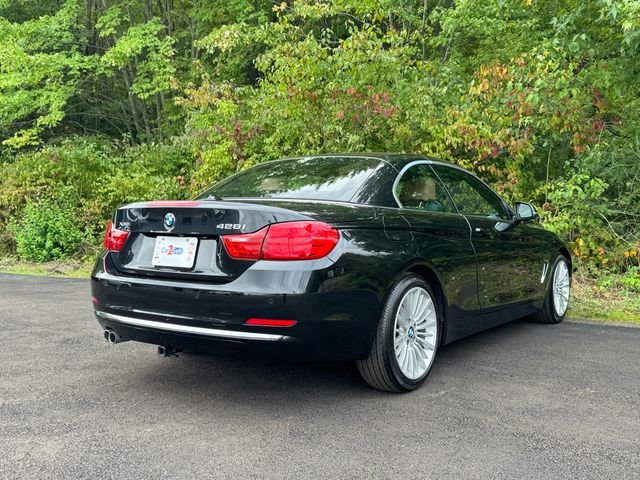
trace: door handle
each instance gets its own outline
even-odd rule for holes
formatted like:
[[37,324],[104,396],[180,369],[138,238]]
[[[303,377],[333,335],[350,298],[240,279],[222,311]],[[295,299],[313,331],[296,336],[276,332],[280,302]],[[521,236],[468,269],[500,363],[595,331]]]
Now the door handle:
[[481,227],[475,227],[474,230],[474,234],[479,237],[488,237],[491,235],[491,231],[489,229]]

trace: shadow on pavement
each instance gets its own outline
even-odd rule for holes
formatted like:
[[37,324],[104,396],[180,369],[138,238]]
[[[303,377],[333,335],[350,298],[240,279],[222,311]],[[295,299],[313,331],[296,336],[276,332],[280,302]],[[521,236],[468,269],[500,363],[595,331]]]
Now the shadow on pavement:
[[[287,398],[308,396],[334,398],[338,395],[385,395],[370,388],[360,377],[355,362],[312,363],[279,361],[267,358],[247,358],[237,354],[205,354],[181,353],[178,358],[163,358],[155,356],[155,346],[139,345],[137,355],[141,357],[140,361],[130,367],[131,371],[118,377],[134,388],[145,388],[160,396],[180,395],[198,397],[202,400],[221,398],[248,401],[266,396]],[[442,383],[443,376],[454,374],[462,361],[487,362],[491,351],[519,342],[522,337],[532,337],[531,332],[546,326],[531,324],[525,321],[515,321],[455,342],[440,349],[436,362],[425,386],[435,383]],[[116,348],[128,348],[126,343]]]

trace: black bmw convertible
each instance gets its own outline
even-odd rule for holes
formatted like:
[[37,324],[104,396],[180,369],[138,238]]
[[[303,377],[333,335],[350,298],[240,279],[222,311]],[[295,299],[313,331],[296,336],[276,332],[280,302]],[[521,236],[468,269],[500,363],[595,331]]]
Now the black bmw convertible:
[[536,222],[536,210],[528,203],[516,202],[513,208],[477,177],[457,166],[415,155],[394,154],[314,156],[261,163],[221,181],[192,201],[151,201],[126,205],[116,210],[108,226],[102,253],[92,274],[92,301],[105,338],[113,343],[131,340],[158,345],[160,354],[171,355],[180,351],[214,351],[231,346],[262,354],[317,360],[355,360],[366,383],[381,390],[400,392],[413,390],[422,384],[429,373],[439,347],[467,335],[528,315],[541,323],[561,323],[567,312],[571,279],[571,258],[566,245]]

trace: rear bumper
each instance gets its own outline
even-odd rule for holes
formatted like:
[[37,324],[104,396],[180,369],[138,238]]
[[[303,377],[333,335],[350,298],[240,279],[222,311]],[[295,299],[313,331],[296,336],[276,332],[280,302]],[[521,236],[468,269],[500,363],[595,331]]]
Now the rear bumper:
[[[261,269],[249,270],[235,281],[225,284],[192,283],[127,276],[105,271],[103,262],[98,262],[92,276],[91,288],[94,299],[95,315],[102,328],[114,330],[123,339],[173,347],[177,349],[201,351],[227,350],[229,346],[259,354],[287,358],[317,360],[346,360],[367,358],[378,323],[381,307],[379,297],[374,291],[363,288],[344,288],[345,278],[328,276],[326,269],[305,272]],[[248,318],[292,319],[298,322],[290,327],[271,327],[244,325]]]

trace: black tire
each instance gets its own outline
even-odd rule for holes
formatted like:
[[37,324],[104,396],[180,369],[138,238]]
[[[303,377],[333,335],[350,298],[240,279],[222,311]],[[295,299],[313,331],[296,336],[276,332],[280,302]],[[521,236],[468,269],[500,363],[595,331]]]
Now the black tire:
[[553,283],[556,270],[561,262],[565,263],[569,272],[569,276],[571,276],[571,271],[570,264],[564,256],[559,255],[555,261],[552,268],[545,298],[542,309],[531,317],[532,320],[538,323],[549,324],[557,324],[561,322],[565,319],[568,309],[561,315],[558,314],[555,307],[553,299],[553,293],[554,287]]
[[398,393],[412,391],[422,385],[430,372],[433,365],[433,361],[426,372],[419,378],[415,380],[407,378],[401,371],[394,350],[394,332],[395,318],[401,301],[407,291],[414,287],[421,287],[427,291],[433,301],[437,319],[437,325],[435,347],[433,354],[436,357],[441,331],[441,316],[439,302],[431,287],[420,276],[413,274],[407,274],[396,283],[387,297],[374,341],[367,359],[358,361],[357,366],[362,377],[370,386],[379,390]]

